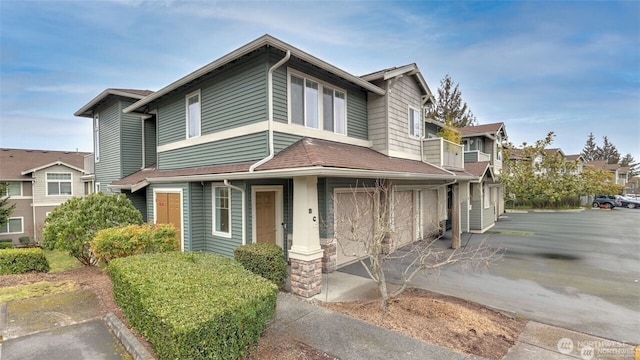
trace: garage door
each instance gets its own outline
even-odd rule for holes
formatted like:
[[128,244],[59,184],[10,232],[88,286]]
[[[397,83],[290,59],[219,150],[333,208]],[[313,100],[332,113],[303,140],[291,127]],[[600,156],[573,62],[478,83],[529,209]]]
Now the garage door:
[[413,191],[396,191],[394,194],[394,231],[397,247],[401,247],[413,242],[415,239],[415,231],[416,227],[415,224],[415,211]]
[[424,190],[421,192],[422,200],[421,198],[422,212],[422,236],[425,238],[430,238],[439,233],[439,224],[440,220],[438,214],[439,207],[438,204],[438,190]]
[[362,243],[352,239],[356,238],[371,242],[373,237],[374,213],[374,202],[370,195],[364,192],[360,193],[345,192],[343,193],[336,193],[334,200],[335,222],[335,234],[337,242],[337,266],[340,267],[354,262],[367,254]]

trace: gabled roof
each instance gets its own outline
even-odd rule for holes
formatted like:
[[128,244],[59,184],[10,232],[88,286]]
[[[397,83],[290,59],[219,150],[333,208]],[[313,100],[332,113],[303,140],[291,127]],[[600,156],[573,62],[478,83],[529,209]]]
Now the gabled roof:
[[84,165],[84,157],[92,153],[84,152],[73,152],[23,149],[12,149],[2,148],[0,151],[0,180],[6,181],[31,179],[27,174],[55,165],[63,165],[79,171],[83,171]]
[[494,180],[494,175],[489,161],[484,161],[480,162],[465,163],[464,166],[466,171],[479,179],[480,181],[484,176],[488,171],[490,177]]
[[615,172],[621,168],[619,164],[608,164],[606,160],[593,160],[595,161],[590,161],[586,162],[586,165]]
[[563,151],[559,148],[549,148],[544,150],[546,153],[550,155],[558,153],[562,155],[562,156],[566,158],[566,157]]
[[429,180],[445,180],[460,179],[473,180],[477,177],[466,172],[453,172],[419,161],[389,157],[369,148],[310,138],[303,138],[275,155],[273,159],[260,166],[253,172],[248,171],[253,162],[249,162],[170,170],[157,170],[155,167],[139,171],[110,185],[108,187],[136,191],[154,182],[203,181],[214,181],[257,178],[276,178],[311,175],[322,176],[402,179]]
[[367,90],[381,95],[385,95],[385,90],[378,87],[365,80],[351,74],[314,56],[288,44],[270,35],[266,34],[257,39],[235,50],[181,78],[152,94],[124,109],[125,113],[132,112],[177,89],[188,84],[209,73],[262,47],[269,46],[279,49],[285,52],[290,51],[291,55],[338,76]]
[[123,89],[118,89],[110,88],[105,90],[73,114],[76,116],[89,117],[93,117],[92,110],[102,103],[106,101],[108,97],[113,96],[119,96],[127,98],[139,100],[153,93],[153,91],[149,90]]
[[570,155],[566,155],[565,157],[566,161],[576,161],[580,160],[580,161],[584,162],[584,158],[583,157],[581,154],[572,154]]
[[472,126],[468,126],[462,127],[458,129],[463,137],[478,136],[483,136],[493,137],[497,134],[502,130],[506,134],[505,126],[503,122],[499,122],[497,123],[485,124]]
[[419,84],[422,90],[424,95],[428,96],[431,101],[436,102],[431,91],[421,73],[418,66],[414,63],[402,66],[389,68],[361,76],[361,78],[367,81],[383,80],[387,80],[392,79],[398,76],[405,75],[414,76]]

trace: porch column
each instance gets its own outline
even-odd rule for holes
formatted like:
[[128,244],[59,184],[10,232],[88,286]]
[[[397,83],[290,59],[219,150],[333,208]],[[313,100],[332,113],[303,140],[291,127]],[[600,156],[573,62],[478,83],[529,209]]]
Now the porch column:
[[291,290],[294,294],[304,297],[310,297],[320,293],[321,289],[323,251],[320,246],[317,183],[317,176],[293,177],[293,227],[292,246],[288,253],[291,264]]
[[460,184],[454,184],[452,190],[452,227],[451,231],[452,237],[452,248],[456,249],[460,248],[461,244],[461,239],[460,208]]

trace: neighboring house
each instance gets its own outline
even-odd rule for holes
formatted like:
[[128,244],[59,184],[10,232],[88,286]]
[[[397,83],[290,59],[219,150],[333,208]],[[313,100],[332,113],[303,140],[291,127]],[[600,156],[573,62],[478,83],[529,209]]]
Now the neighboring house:
[[603,169],[613,174],[615,184],[621,185],[625,187],[625,194],[627,189],[628,175],[630,168],[628,167],[621,166],[618,164],[609,164],[604,160],[598,160],[586,162],[586,166],[590,166],[596,168]]
[[[274,243],[284,248],[291,263],[293,293],[307,297],[321,292],[321,271],[329,272],[357,260],[363,250],[345,240],[340,225],[333,221],[351,212],[355,203],[367,205],[372,211],[379,209],[362,187],[380,179],[392,185],[394,202],[413,215],[394,218],[394,246],[402,245],[431,234],[447,216],[446,198],[449,185],[456,183],[453,189],[461,200],[468,197],[469,182],[479,178],[464,169],[462,146],[435,139],[425,139],[423,114],[433,97],[417,66],[413,64],[357,77],[271,36],[265,35],[146,96],[137,91],[108,89],[77,111],[75,115],[93,118],[96,147],[95,181],[100,183],[100,189],[125,193],[143,213],[148,222],[175,224],[181,235],[181,248],[186,251],[207,251],[233,256],[234,249],[243,244],[262,242]],[[461,220],[463,214],[452,214]]]
[[465,169],[476,177],[470,184],[468,207],[469,227],[467,231],[482,233],[494,226],[500,215],[504,214],[504,187],[499,181],[498,176],[502,173],[503,163],[503,145],[507,139],[506,129],[503,122],[463,127],[459,129],[462,137],[462,143],[464,147],[464,161]]
[[573,174],[581,174],[586,164],[586,162],[584,158],[581,154],[574,154],[570,155],[566,155],[564,159],[568,162],[576,162],[577,166],[575,170],[572,171]]
[[0,182],[9,184],[7,194],[10,198],[9,202],[16,205],[14,210],[5,226],[0,227],[0,239],[12,239],[17,246],[21,237],[28,237],[34,241],[39,242],[44,221],[47,215],[59,205],[74,196],[84,196],[92,191],[91,178],[82,178],[85,174],[85,157],[92,154],[84,152],[70,152],[39,150],[9,149],[1,148],[0,153]]

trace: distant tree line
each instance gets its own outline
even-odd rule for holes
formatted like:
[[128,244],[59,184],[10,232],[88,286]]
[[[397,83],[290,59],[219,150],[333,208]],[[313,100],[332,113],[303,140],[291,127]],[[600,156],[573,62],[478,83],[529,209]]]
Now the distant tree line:
[[630,168],[629,176],[634,176],[638,174],[637,169],[638,164],[630,153],[628,153],[622,157],[614,144],[612,144],[607,136],[603,136],[603,142],[602,146],[597,145],[593,133],[590,133],[587,139],[581,154],[585,161],[606,161],[607,164],[618,164],[622,166]]

